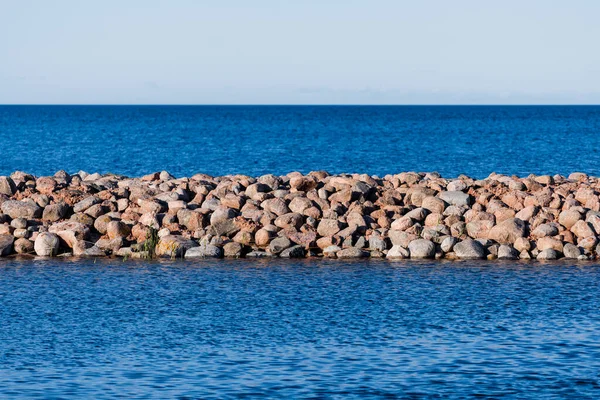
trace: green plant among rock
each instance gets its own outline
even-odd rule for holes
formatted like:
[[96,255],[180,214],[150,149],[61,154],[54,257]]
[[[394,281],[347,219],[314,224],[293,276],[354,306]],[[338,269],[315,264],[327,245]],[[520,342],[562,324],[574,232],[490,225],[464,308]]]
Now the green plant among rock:
[[158,230],[150,226],[146,236],[143,246],[143,250],[145,253],[147,259],[152,259],[156,257],[156,253],[155,251],[159,241]]

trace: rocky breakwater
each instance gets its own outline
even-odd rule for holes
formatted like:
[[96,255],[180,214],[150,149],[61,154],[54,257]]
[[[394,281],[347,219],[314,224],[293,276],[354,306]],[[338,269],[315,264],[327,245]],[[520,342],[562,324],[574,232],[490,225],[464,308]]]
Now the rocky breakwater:
[[596,259],[600,253],[600,180],[580,173],[563,176],[530,176],[523,178],[494,174],[480,181],[462,175],[455,179],[444,179],[439,174],[407,172],[383,177],[364,175],[333,175],[320,171],[304,175],[295,172],[284,176],[267,175],[256,177],[239,175],[215,177],[202,174],[177,179],[166,172],[155,173],[138,178],[80,172],[73,175],[61,171],[52,176],[37,177],[22,172],[0,177],[0,256],[22,255],[99,257],[112,256],[141,258],[164,257],[194,258],[199,257],[322,257],[343,259],[370,257],[394,259],[414,258],[477,259]]

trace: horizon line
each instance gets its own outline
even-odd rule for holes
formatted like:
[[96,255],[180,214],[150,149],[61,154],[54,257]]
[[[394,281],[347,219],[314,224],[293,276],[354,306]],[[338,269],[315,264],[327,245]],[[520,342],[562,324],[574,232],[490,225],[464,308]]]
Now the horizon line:
[[387,103],[317,103],[313,104],[309,103],[0,103],[0,106],[147,106],[151,107],[155,106],[194,107],[230,106],[235,107],[243,107],[247,106],[266,107],[282,106],[291,107],[325,107],[329,106],[342,107],[443,107],[491,107],[495,106],[504,107],[521,107],[525,106],[540,107],[562,107],[566,106],[589,107],[595,107],[600,106],[600,103],[516,103],[485,103],[481,104],[477,103],[451,104],[437,103],[433,104],[423,103],[408,104],[404,103],[391,104]]

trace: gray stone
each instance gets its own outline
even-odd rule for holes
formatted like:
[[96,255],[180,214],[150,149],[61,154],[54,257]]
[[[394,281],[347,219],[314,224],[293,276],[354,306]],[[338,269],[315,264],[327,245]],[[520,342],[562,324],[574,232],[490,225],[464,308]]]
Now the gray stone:
[[365,237],[363,236],[359,236],[353,244],[353,248],[354,247],[361,249],[366,248],[368,243]]
[[215,225],[218,222],[224,221],[226,220],[235,218],[237,214],[234,210],[226,207],[220,206],[213,212],[210,218],[210,221],[211,225]]
[[391,259],[405,259],[410,257],[410,253],[409,253],[408,249],[405,248],[399,245],[394,245],[387,253],[386,258]]
[[77,213],[82,212],[86,210],[90,207],[101,202],[101,201],[98,197],[94,196],[89,196],[80,201],[73,206],[73,209],[75,213]]
[[364,258],[369,257],[370,253],[367,251],[362,250],[359,248],[354,247],[350,247],[339,251],[336,254],[336,255],[338,259],[359,258]]
[[34,244],[34,250],[38,256],[53,256],[57,255],[59,248],[60,241],[58,235],[51,233],[47,232],[43,232],[38,234]]
[[5,176],[0,176],[0,194],[3,194],[8,196],[12,196],[16,191],[16,186],[12,178]]
[[387,249],[387,245],[386,241],[382,238],[378,236],[371,236],[368,241],[369,245],[369,249],[379,251],[384,251]]
[[32,201],[27,201],[9,200],[2,203],[1,209],[3,213],[9,215],[11,219],[20,218],[32,219],[41,217],[42,213],[42,209],[36,203]]
[[461,191],[443,191],[439,193],[438,197],[447,203],[451,205],[460,206],[467,206],[471,204],[471,199],[468,194]]
[[15,240],[13,244],[14,250],[16,253],[21,254],[29,254],[34,252],[34,243],[29,240],[25,238],[20,238],[16,240]]
[[225,257],[232,258],[239,258],[243,256],[243,254],[244,246],[241,244],[237,242],[227,242],[223,247],[223,252]]
[[52,233],[56,233],[69,247],[73,248],[74,244],[77,240],[87,240],[90,235],[90,230],[88,226],[76,221],[65,221],[54,224],[49,227],[49,231]]
[[533,237],[538,238],[545,237],[549,237],[557,235],[559,231],[556,225],[554,224],[550,224],[544,223],[546,224],[541,224],[534,229],[532,233],[531,233]]
[[188,249],[185,253],[185,258],[219,258],[223,257],[223,250],[219,247],[210,244],[207,244],[196,247],[193,247]]
[[457,257],[461,259],[485,259],[485,248],[477,241],[471,239],[467,239],[458,243],[454,245],[453,250]]
[[504,244],[499,246],[497,255],[499,260],[515,260],[519,258],[519,254],[515,249],[515,248],[510,245],[504,245]]
[[553,260],[557,259],[557,252],[553,249],[550,248],[540,251],[536,258],[538,260]]
[[435,244],[429,240],[423,239],[417,239],[410,242],[409,246],[410,258],[434,258],[435,254]]
[[16,229],[25,229],[27,226],[27,219],[25,218],[16,218],[11,221],[11,226],[15,228]]
[[59,203],[51,204],[46,206],[43,211],[42,218],[43,220],[51,222],[55,222],[59,220],[64,218],[67,214],[69,207],[65,202],[61,202]]
[[272,256],[268,253],[264,251],[263,251],[255,250],[257,251],[252,251],[247,254],[246,253],[246,258],[271,258]]
[[103,250],[94,245],[86,249],[79,253],[78,252],[78,256],[83,257],[105,257],[107,253]]
[[304,247],[299,245],[296,245],[286,249],[280,253],[280,257],[285,258],[303,258],[305,255],[305,251]]
[[211,224],[208,228],[208,233],[218,236],[224,236],[231,237],[235,235],[240,230],[236,223],[234,219],[226,219],[222,220],[219,220]]
[[14,237],[11,235],[0,235],[0,257],[6,256],[10,255],[13,250]]
[[451,252],[453,248],[458,241],[458,239],[454,237],[451,236],[444,238],[440,245],[442,251],[445,253]]
[[333,245],[326,247],[323,251],[323,256],[327,258],[336,258],[337,256],[337,252],[341,251],[341,249],[339,246],[335,245]]
[[563,253],[565,258],[570,259],[578,259],[579,256],[581,256],[581,252],[579,248],[573,244],[569,243],[566,243],[563,247]]
[[272,254],[277,255],[279,254],[286,249],[292,246],[292,244],[290,240],[286,237],[277,237],[270,242],[269,246],[269,250]]

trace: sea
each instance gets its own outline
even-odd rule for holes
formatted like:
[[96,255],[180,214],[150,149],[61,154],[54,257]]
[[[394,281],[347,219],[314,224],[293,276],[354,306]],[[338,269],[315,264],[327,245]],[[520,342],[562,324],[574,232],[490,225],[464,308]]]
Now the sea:
[[175,176],[190,176],[197,173],[216,175],[235,174],[260,175],[325,170],[331,173],[365,173],[382,176],[407,171],[437,172],[450,178],[463,174],[482,179],[492,172],[525,176],[532,174],[567,174],[574,171],[600,175],[600,106],[0,106],[0,176],[19,170],[38,175],[50,175],[61,169],[73,174],[79,171],[122,174],[134,177],[165,169]]
[[[600,399],[600,265],[596,262],[443,261],[329,260],[215,260],[28,259],[0,258],[0,399],[252,399],[256,398],[309,399],[386,399],[473,398],[532,399]],[[216,175],[240,173],[251,175],[326,170],[332,173],[358,172],[381,176],[406,171],[436,171],[449,178],[464,174],[483,179],[492,172],[518,175],[581,172],[600,176],[600,106],[531,106],[436,106],[0,106],[0,176],[19,170],[46,176],[59,170],[113,173],[136,176],[164,169],[179,177],[201,172]]]

